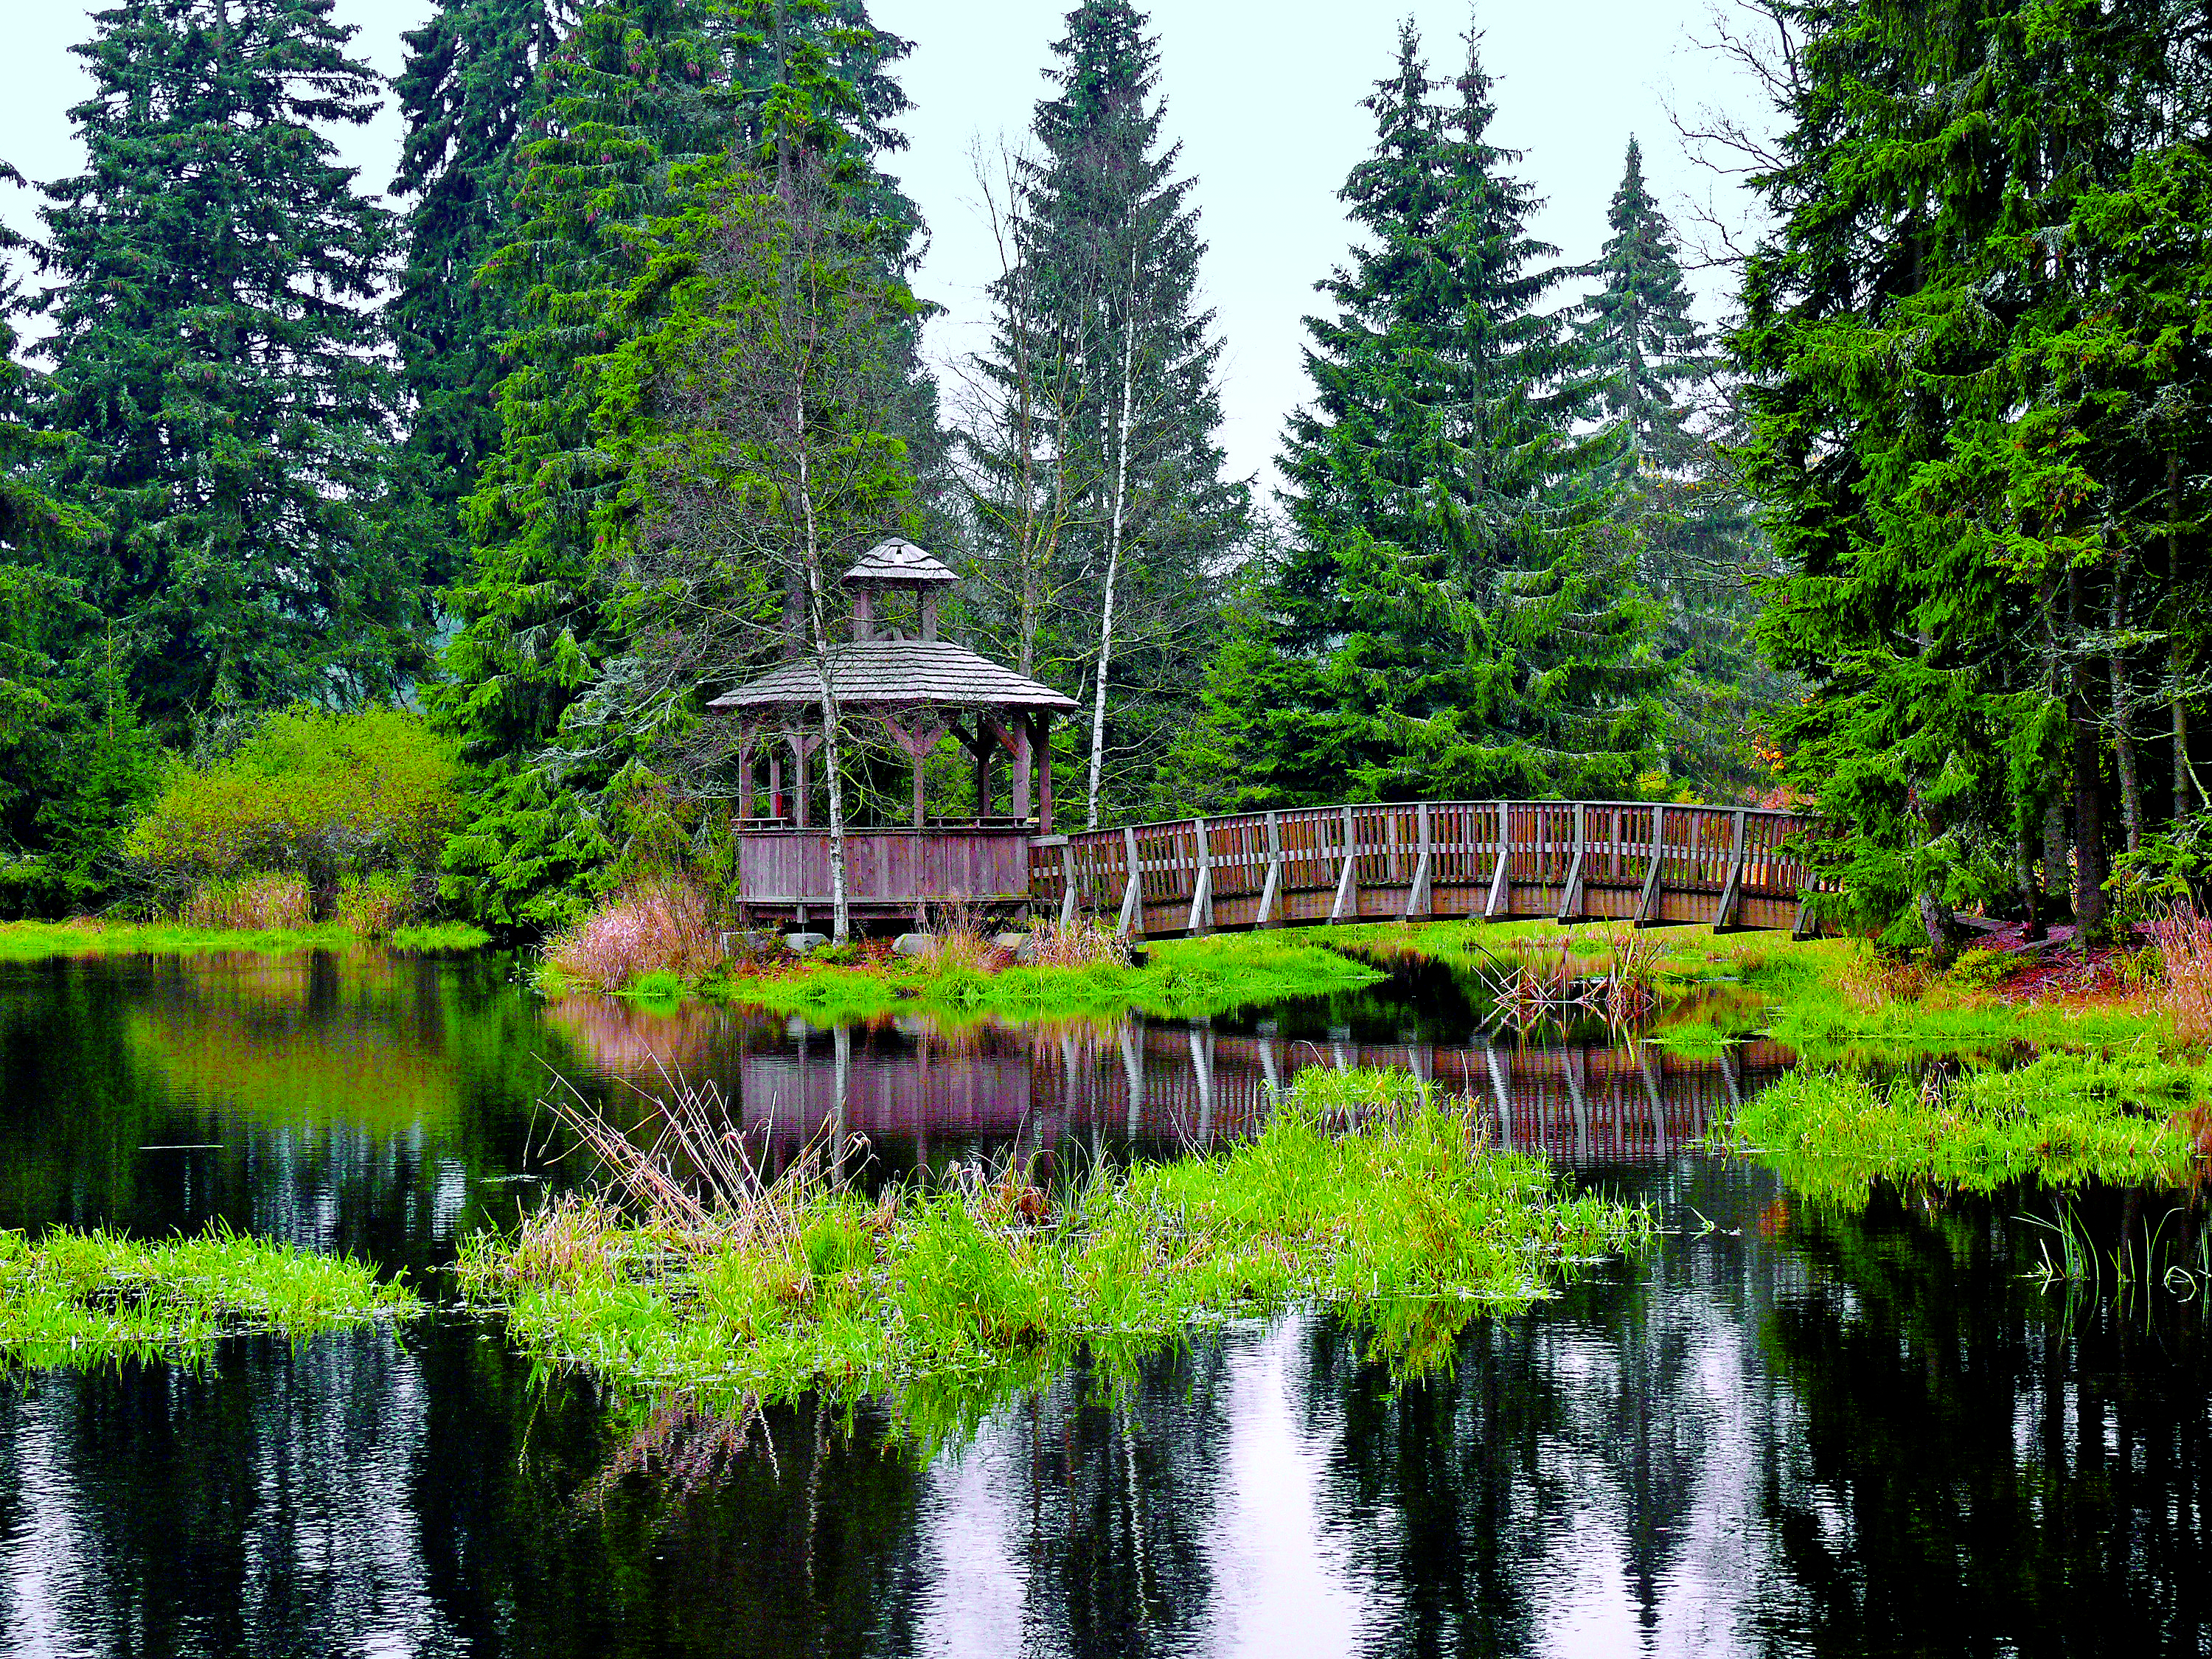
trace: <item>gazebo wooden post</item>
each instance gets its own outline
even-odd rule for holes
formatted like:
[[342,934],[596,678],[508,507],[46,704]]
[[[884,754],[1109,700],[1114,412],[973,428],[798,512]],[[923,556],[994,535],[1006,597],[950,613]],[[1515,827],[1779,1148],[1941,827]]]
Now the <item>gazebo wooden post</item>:
[[754,796],[754,744],[755,726],[751,721],[744,721],[739,726],[738,757],[739,760],[738,817],[741,822],[749,821],[753,815]]
[[1050,729],[1051,714],[1048,712],[1038,712],[1024,722],[1028,728],[1029,745],[1034,754],[1037,787],[1037,836],[1045,837],[1052,833],[1053,787]]
[[1030,817],[1031,802],[1030,787],[1032,768],[1027,723],[1018,714],[1013,714],[1010,734],[1012,759],[1012,813],[1018,822],[1027,822]]
[[794,824],[802,829],[810,826],[810,777],[809,754],[811,746],[803,732],[795,729],[787,734],[794,754]]
[[769,781],[770,816],[780,821],[787,816],[787,809],[781,751],[772,747],[769,753]]
[[970,746],[974,756],[976,801],[975,812],[979,823],[991,815],[993,787],[992,776],[994,742],[984,717],[979,714],[975,719],[975,739]]

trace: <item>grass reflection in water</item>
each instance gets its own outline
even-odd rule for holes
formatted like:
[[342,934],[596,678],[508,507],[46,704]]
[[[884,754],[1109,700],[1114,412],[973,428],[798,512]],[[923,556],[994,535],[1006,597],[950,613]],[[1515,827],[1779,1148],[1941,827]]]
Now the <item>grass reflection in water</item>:
[[[1015,1168],[939,1187],[894,1186],[872,1201],[822,1177],[810,1160],[760,1195],[715,1181],[721,1201],[705,1206],[668,1192],[666,1149],[633,1162],[621,1199],[584,1197],[543,1212],[510,1241],[480,1235],[465,1244],[459,1270],[471,1300],[499,1309],[529,1352],[640,1389],[781,1397],[819,1386],[843,1397],[946,1386],[972,1409],[1048,1375],[1084,1352],[1110,1374],[1203,1326],[1308,1303],[1334,1306],[1366,1329],[1378,1355],[1406,1375],[1448,1362],[1458,1334],[1480,1310],[1526,1309],[1574,1264],[1647,1243],[1653,1224],[1645,1209],[1564,1189],[1539,1160],[1486,1149],[1474,1121],[1407,1073],[1313,1072],[1298,1079],[1257,1137],[1213,1156],[1092,1170],[1055,1201]],[[687,1163],[714,1164],[714,1149],[688,1146]]]

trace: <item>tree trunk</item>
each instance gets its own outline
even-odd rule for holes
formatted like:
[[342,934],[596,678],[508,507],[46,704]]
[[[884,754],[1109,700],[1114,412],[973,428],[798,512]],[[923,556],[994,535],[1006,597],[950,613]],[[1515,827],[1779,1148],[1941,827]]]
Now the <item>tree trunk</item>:
[[2063,782],[2055,779],[2044,812],[2042,860],[2042,891],[2045,896],[2063,896],[2069,907],[2072,882],[2070,820]]
[[2025,916],[2024,939],[2033,941],[2045,939],[2047,931],[2044,923],[2042,897],[2036,865],[2036,844],[2030,818],[2024,812],[2018,820],[2014,841],[2014,873],[2021,888]]
[[[2077,941],[2085,946],[2104,932],[2107,918],[2106,879],[2101,760],[2090,665],[2085,656],[2077,656],[2069,673],[2074,804],[2074,904]],[[2081,574],[2076,568],[2068,572],[2069,615],[2078,637],[2086,612]]]
[[2178,453],[2168,457],[2166,473],[2168,526],[2167,544],[2168,559],[2166,597],[2170,716],[2174,775],[2172,817],[2177,823],[2189,816],[2198,805],[2189,756],[2189,722],[2183,683],[2185,654],[2178,623],[2180,599],[2179,539],[2180,509],[2180,460]]
[[842,794],[841,710],[831,678],[831,647],[828,634],[827,602],[806,447],[805,405],[803,392],[794,398],[799,489],[811,599],[810,610],[823,717],[824,767],[830,822],[830,869],[833,905],[833,939],[842,944],[850,938],[851,922],[847,874],[845,818]]
[[[2125,851],[2132,854],[2140,849],[2142,823],[2142,801],[2136,755],[2131,731],[2128,666],[2124,653],[2115,647],[2107,657],[2111,690],[2111,716],[2114,731],[2116,761],[2120,789]],[[2123,571],[2114,571],[2108,607],[2108,629],[2116,638],[2120,626],[2126,585]]]
[[1100,817],[1106,693],[1112,647],[1119,567],[1125,526],[1131,423],[1133,412],[1133,357],[1135,337],[1136,247],[1133,239],[1128,310],[1124,318],[1120,420],[1115,445],[1115,470],[1109,529],[1109,552],[1102,609],[1101,639],[1092,714],[1088,781],[1088,828],[1097,829]]

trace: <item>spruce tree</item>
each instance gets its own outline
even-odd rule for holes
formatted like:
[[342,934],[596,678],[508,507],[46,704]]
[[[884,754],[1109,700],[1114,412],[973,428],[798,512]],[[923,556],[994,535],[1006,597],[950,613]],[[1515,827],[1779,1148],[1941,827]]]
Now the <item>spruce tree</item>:
[[1671,227],[1648,189],[1638,142],[1630,138],[1623,178],[1607,211],[1612,233],[1599,258],[1585,272],[1600,282],[1577,324],[1599,411],[1620,434],[1628,472],[1632,476],[1647,457],[1659,466],[1680,466],[1694,459],[1697,441],[1683,428],[1690,410],[1680,396],[1683,386],[1710,367],[1706,340],[1695,319]]
[[1455,100],[1437,106],[1411,25],[1401,28],[1397,71],[1365,102],[1378,123],[1376,152],[1353,170],[1342,193],[1367,240],[1322,289],[1338,306],[1334,317],[1308,319],[1313,402],[1291,416],[1282,465],[1291,539],[1209,683],[1207,714],[1184,742],[1173,775],[1177,785],[1240,804],[1333,800],[1353,793],[1392,797],[1627,792],[1645,764],[1654,726],[1647,608],[1634,584],[1627,543],[1601,510],[1604,438],[1577,434],[1592,398],[1580,351],[1540,303],[1565,275],[1524,228],[1534,198],[1506,169],[1519,159],[1489,142],[1492,90],[1474,38]]
[[[1587,274],[1599,282],[1575,321],[1597,414],[1614,439],[1613,510],[1636,546],[1640,578],[1660,610],[1659,649],[1669,667],[1665,690],[1666,739],[1659,760],[1672,786],[1715,801],[1753,796],[1774,787],[1771,730],[1797,684],[1759,660],[1749,635],[1759,609],[1756,586],[1771,561],[1752,503],[1722,440],[1742,434],[1692,427],[1692,385],[1717,374],[1721,366],[1694,315],[1674,231],[1644,179],[1640,147],[1632,137],[1607,218],[1612,234]],[[1729,410],[1722,399],[1717,426],[1727,427]]]
[[2202,149],[2207,120],[2195,40],[2175,13],[2148,3],[2047,8],[2016,0],[1954,0],[1808,15],[1779,166],[1758,181],[1777,226],[1749,262],[1735,349],[1747,368],[1751,472],[1786,568],[1761,624],[1770,650],[1812,684],[1793,724],[1799,772],[1836,831],[1821,851],[1856,918],[1903,944],[1948,945],[1957,906],[2039,907],[2069,887],[2076,919],[2094,933],[2106,920],[2112,855],[2146,855],[2154,814],[2187,830],[2194,787],[2187,732],[2202,692],[2188,620],[2203,592],[2201,538],[2212,428],[2187,389],[2206,375],[2198,331],[2174,324],[2202,310]]
[[479,276],[485,258],[509,240],[521,142],[538,113],[542,93],[537,72],[552,46],[552,20],[545,0],[447,0],[427,23],[403,35],[410,55],[394,88],[406,131],[392,192],[413,198],[404,218],[404,269],[386,313],[410,404],[406,447],[426,471],[428,492],[444,508],[440,548],[424,574],[433,586],[450,579],[459,526],[451,517],[475,484],[477,469],[497,441],[496,386],[503,373],[498,346],[514,320],[508,289]]
[[[1087,696],[1086,777],[1091,819],[1096,823],[1109,797],[1131,805],[1190,711],[1192,689],[1214,646],[1209,580],[1248,532],[1249,487],[1224,478],[1214,315],[1195,303],[1200,240],[1189,177],[1176,177],[1181,146],[1164,144],[1157,43],[1130,0],[1084,0],[1054,46],[1056,94],[1038,103],[1033,124],[1038,150],[1019,179],[1014,228],[1018,267],[999,283],[1000,340],[981,365],[994,407],[966,441],[986,523],[1005,526],[1023,518],[1005,489],[1035,489],[1035,470],[1011,450],[1023,442],[1049,451],[1066,526],[1048,581],[1059,604],[1048,607],[1019,580],[990,583],[1005,599],[991,620],[1029,669]],[[1054,387],[1027,423],[1008,407],[1024,395],[1024,377]],[[1000,544],[987,562],[1021,564],[1024,549]]]
[[[483,270],[513,295],[519,323],[502,346],[499,439],[463,512],[472,553],[453,596],[462,628],[444,654],[445,682],[432,691],[434,716],[479,769],[470,823],[448,848],[447,887],[453,900],[495,924],[542,927],[558,923],[610,879],[633,827],[626,802],[652,790],[651,748],[684,710],[663,708],[650,731],[629,720],[639,666],[629,629],[637,605],[629,586],[641,484],[636,458],[660,415],[629,378],[606,378],[639,331],[657,326],[653,284],[635,288],[653,264],[674,179],[735,152],[775,175],[779,144],[811,150],[831,187],[883,204],[882,179],[854,131],[866,113],[859,89],[834,73],[839,51],[857,48],[843,31],[842,0],[740,0],[708,9],[678,0],[605,0],[589,10],[548,61],[542,135],[524,145],[515,230]],[[887,209],[872,221],[875,245],[886,264],[903,264],[913,228]],[[765,127],[739,118],[756,104],[775,114]]]
[[[71,908],[98,895],[107,878],[107,859],[137,809],[153,793],[159,776],[159,750],[130,705],[112,635],[61,565],[102,534],[98,518],[55,493],[54,479],[64,471],[72,438],[42,423],[40,378],[16,360],[20,292],[13,270],[0,266],[0,913],[10,915]],[[37,252],[27,240],[0,225],[0,256]],[[14,167],[0,161],[0,181],[24,184]]]
[[391,222],[334,160],[327,129],[366,121],[375,106],[378,77],[345,50],[351,32],[331,21],[332,0],[129,0],[95,15],[96,36],[82,47],[94,91],[70,112],[86,151],[86,172],[47,187],[52,332],[40,348],[54,364],[49,419],[78,435],[67,483],[109,522],[107,536],[65,563],[90,602],[126,629],[136,653],[131,683],[147,714],[169,732],[304,698],[345,700],[392,691],[417,661],[418,591],[390,480],[396,389],[370,306],[391,245]]

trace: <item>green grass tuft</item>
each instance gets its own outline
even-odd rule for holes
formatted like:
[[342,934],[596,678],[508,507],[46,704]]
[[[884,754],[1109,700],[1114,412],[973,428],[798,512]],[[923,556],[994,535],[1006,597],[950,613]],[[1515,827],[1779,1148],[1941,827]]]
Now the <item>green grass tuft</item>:
[[1257,1139],[1216,1156],[1094,1171],[1054,1202],[1017,1176],[951,1190],[896,1189],[876,1203],[821,1185],[781,1198],[781,1223],[688,1242],[627,1224],[603,1202],[580,1200],[544,1212],[511,1241],[479,1234],[465,1242],[458,1272],[471,1303],[500,1308],[525,1350],[638,1389],[787,1396],[820,1385],[848,1398],[919,1385],[969,1401],[1024,1384],[1085,1349],[1109,1376],[1195,1328],[1314,1303],[1346,1310],[1401,1373],[1449,1363],[1455,1337],[1480,1310],[1524,1309],[1576,1263],[1635,1246],[1651,1237],[1648,1212],[1560,1188],[1540,1160],[1486,1150],[1468,1118],[1443,1107],[1407,1073],[1314,1073],[1299,1079]]
[[1770,1164],[1796,1189],[1810,1196],[1863,1205],[1876,1182],[1927,1182],[1983,1193],[2031,1177],[2057,1187],[2088,1182],[2177,1184],[2186,1179],[2195,1161],[2194,1136],[2185,1117],[2208,1097],[2204,1072],[2166,1062],[2148,1044],[2112,1056],[2053,1052],[2017,1068],[1972,1066],[1949,1079],[1899,1078],[1883,1084],[1854,1072],[1803,1069],[1788,1074],[1750,1100],[1717,1139]]
[[[79,921],[63,922],[17,921],[0,924],[0,962],[128,955],[192,955],[221,952],[279,953],[312,949],[342,951],[368,948],[360,936],[339,923],[324,923],[304,928],[256,930],[200,927],[175,923],[142,924]],[[388,942],[392,950],[410,952],[466,951],[483,947],[490,937],[480,928],[458,922],[403,927],[394,931]]]
[[295,1340],[386,1317],[412,1317],[422,1305],[404,1285],[379,1282],[371,1269],[348,1258],[323,1255],[245,1236],[217,1223],[203,1233],[147,1243],[104,1231],[55,1230],[34,1243],[21,1231],[0,1231],[0,1354],[10,1364],[36,1369],[87,1366],[126,1358],[201,1358],[223,1336],[270,1331]]

